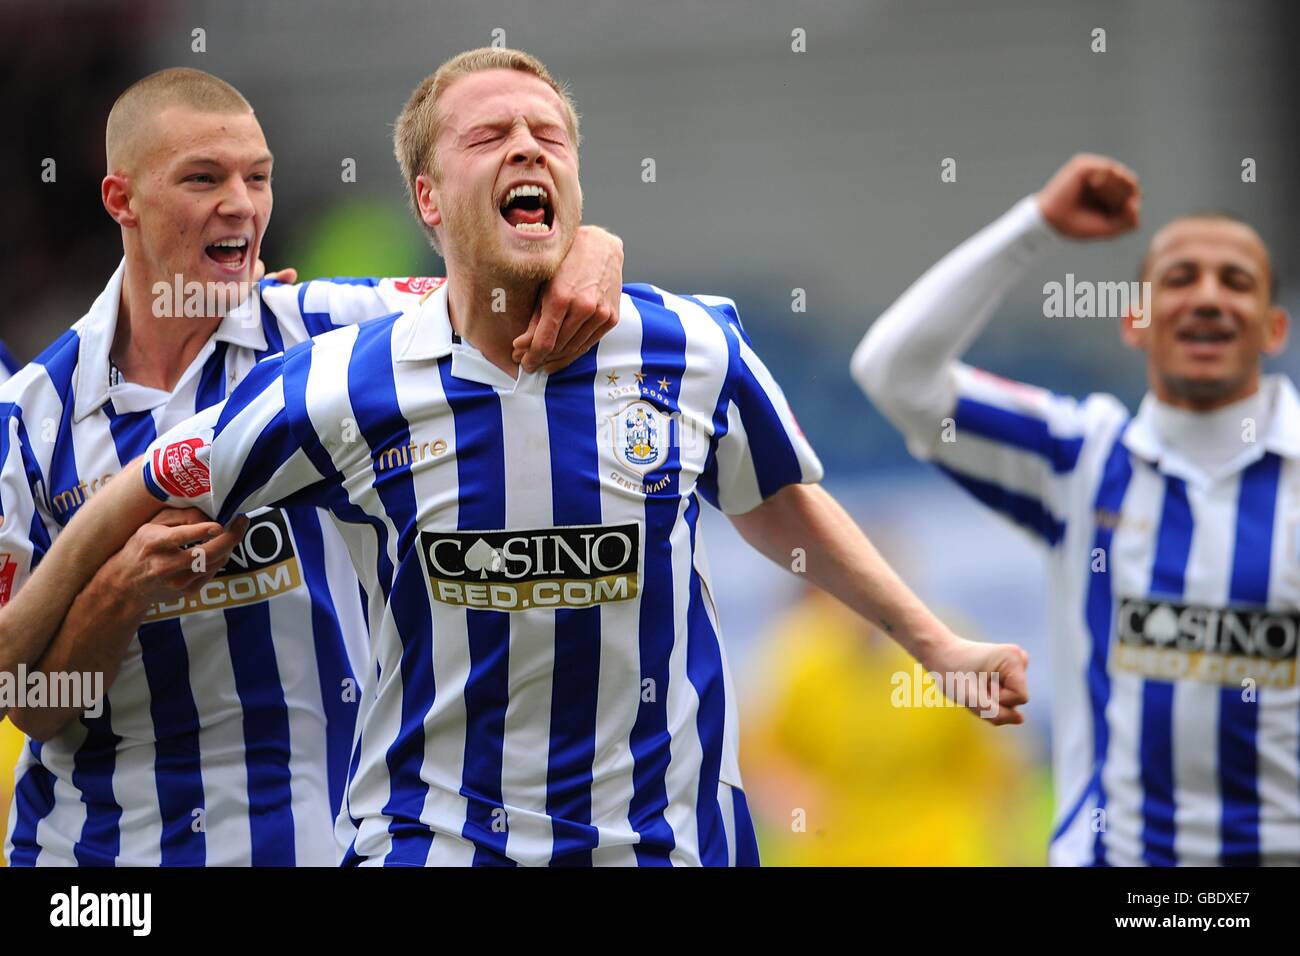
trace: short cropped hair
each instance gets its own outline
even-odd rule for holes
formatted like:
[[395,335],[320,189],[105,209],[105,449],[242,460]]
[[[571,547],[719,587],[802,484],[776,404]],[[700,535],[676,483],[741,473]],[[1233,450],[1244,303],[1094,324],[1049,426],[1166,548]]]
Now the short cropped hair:
[[144,124],[164,108],[179,104],[204,112],[221,113],[252,113],[254,109],[236,88],[214,75],[193,68],[169,68],[151,74],[133,84],[118,97],[110,111],[106,127],[105,143],[108,172],[112,173],[121,165]]
[[[1258,231],[1252,224],[1236,213],[1219,209],[1204,209],[1177,216],[1161,226],[1157,233],[1175,223],[1190,220],[1205,220],[1227,222],[1246,227],[1258,235]],[[1260,238],[1265,250],[1270,279],[1269,288],[1270,302],[1276,302],[1280,292],[1280,285],[1278,276],[1272,260],[1271,251],[1261,236]],[[1150,262],[1150,246],[1149,242],[1139,267],[1138,281],[1145,280]]]

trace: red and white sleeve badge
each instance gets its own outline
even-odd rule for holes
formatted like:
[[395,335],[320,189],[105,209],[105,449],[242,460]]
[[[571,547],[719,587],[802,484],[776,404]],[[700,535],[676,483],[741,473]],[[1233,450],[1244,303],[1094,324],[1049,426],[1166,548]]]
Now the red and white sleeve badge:
[[210,474],[207,461],[210,448],[203,439],[193,438],[170,444],[154,451],[152,464],[153,476],[157,484],[172,497],[193,499],[208,494],[211,490]]

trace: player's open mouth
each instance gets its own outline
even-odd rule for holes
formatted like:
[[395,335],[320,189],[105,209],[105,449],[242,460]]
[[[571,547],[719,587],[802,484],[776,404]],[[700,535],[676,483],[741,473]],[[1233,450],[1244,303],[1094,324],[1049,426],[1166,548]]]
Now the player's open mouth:
[[236,238],[232,237],[219,240],[205,247],[205,252],[208,257],[226,269],[234,271],[242,270],[247,263],[249,248],[249,242],[247,238]]
[[1194,360],[1220,361],[1227,350],[1238,337],[1238,331],[1235,326],[1223,324],[1194,324],[1178,330],[1177,339],[1189,357]]
[[500,215],[516,232],[530,236],[545,236],[551,232],[554,222],[554,215],[548,191],[542,186],[534,184],[523,184],[511,188],[505,195],[500,204]]
[[1177,336],[1180,341],[1192,344],[1217,344],[1235,340],[1237,336],[1236,329],[1220,326],[1194,326],[1178,331]]

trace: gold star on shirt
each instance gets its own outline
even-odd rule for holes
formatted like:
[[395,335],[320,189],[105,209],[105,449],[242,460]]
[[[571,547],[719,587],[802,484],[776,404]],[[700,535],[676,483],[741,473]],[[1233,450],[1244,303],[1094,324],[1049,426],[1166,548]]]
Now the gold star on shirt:
[[662,391],[666,391],[670,386],[670,382],[666,377],[660,379],[657,383]]
[[639,371],[634,372],[634,376],[638,385],[643,384],[645,376],[643,371]]
[[609,384],[614,385],[618,384],[618,376],[616,372],[612,372],[607,374],[607,379]]

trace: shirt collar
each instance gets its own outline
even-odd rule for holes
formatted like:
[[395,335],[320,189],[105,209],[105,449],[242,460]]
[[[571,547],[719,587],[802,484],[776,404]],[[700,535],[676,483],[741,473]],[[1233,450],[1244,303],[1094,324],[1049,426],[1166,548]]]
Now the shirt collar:
[[79,336],[78,361],[75,379],[74,421],[79,422],[102,407],[108,398],[110,386],[110,352],[115,333],[126,261],[122,260],[105,288],[76,326]]
[[[78,364],[75,379],[74,421],[79,422],[100,409],[110,398],[111,349],[115,337],[126,265],[123,259],[106,286],[76,326],[79,335]],[[260,319],[260,285],[256,294],[226,314],[209,341],[225,342],[257,351],[266,351],[267,341]]]
[[421,301],[410,325],[410,330],[397,356],[399,362],[427,361],[442,358],[452,352],[453,336],[448,310],[448,286],[444,281],[439,287],[427,294]]
[[488,386],[504,393],[544,390],[547,376],[543,369],[528,374],[520,368],[514,376],[494,365],[476,349],[453,332],[448,309],[448,286],[445,282],[423,298],[397,358],[398,362],[428,361],[451,355],[450,374],[456,378]]
[[260,281],[252,294],[234,309],[228,311],[212,336],[212,340],[231,344],[259,352],[264,351],[269,347],[261,318],[262,304],[261,293],[262,287]]
[[[1260,391],[1270,412],[1267,429],[1255,446],[1255,454],[1243,456],[1241,468],[1256,459],[1267,450],[1287,458],[1300,458],[1300,396],[1291,380],[1285,375],[1271,374],[1261,376]],[[1131,452],[1152,463],[1160,463],[1172,454],[1177,457],[1177,449],[1168,447],[1162,439],[1155,422],[1157,398],[1149,391],[1144,397],[1137,413],[1124,432],[1123,443]]]
[[1273,415],[1268,431],[1264,438],[1264,444],[1267,449],[1287,458],[1300,458],[1300,395],[1289,377],[1282,375],[1263,376],[1266,381],[1274,382]]

